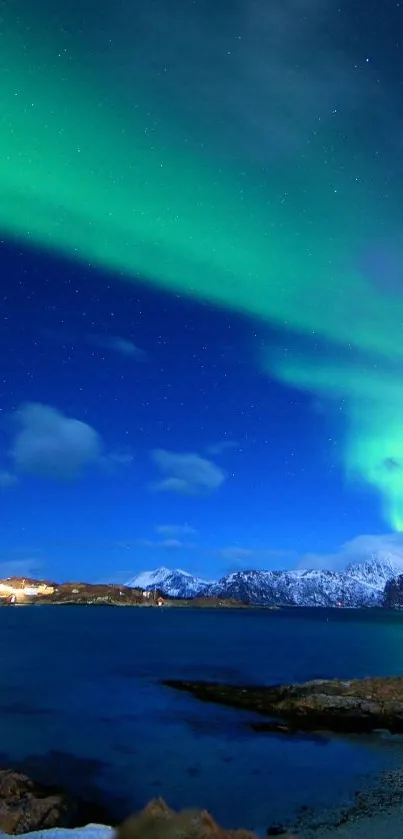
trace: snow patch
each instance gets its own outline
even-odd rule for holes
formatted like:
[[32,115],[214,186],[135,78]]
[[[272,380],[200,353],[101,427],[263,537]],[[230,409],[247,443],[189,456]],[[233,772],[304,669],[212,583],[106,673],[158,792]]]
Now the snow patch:
[[[114,829],[108,826],[95,824],[90,824],[86,826],[78,828],[53,828],[34,831],[20,835],[20,839],[51,839],[111,839],[111,835],[114,833]],[[9,835],[0,832],[0,836],[9,839]]]

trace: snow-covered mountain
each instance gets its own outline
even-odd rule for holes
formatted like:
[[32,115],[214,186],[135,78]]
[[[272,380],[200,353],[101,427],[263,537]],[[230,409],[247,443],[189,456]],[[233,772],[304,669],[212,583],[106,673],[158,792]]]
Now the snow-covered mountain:
[[325,607],[340,605],[347,607],[377,606],[382,597],[384,589],[383,579],[379,588],[367,584],[346,573],[326,570],[295,570],[293,571],[240,571],[225,577],[212,587],[209,592],[212,596],[237,599],[255,604],[271,605],[318,606]]
[[165,567],[161,567],[153,571],[147,572],[143,572],[127,581],[125,585],[135,588],[140,588],[146,590],[159,590],[167,596],[184,598],[191,597],[208,593],[211,583],[188,573],[180,569],[171,570]]
[[338,571],[324,570],[260,571],[243,571],[227,576],[211,587],[210,592],[214,596],[238,598],[253,603],[304,606],[331,606],[342,605],[346,607],[358,607],[377,606],[382,604],[386,583],[403,572],[403,556],[379,552],[357,562],[352,563],[343,570]]
[[366,607],[382,605],[385,587],[388,582],[403,573],[403,557],[398,554],[378,552],[351,564],[343,571],[319,570],[305,570],[273,571],[251,570],[239,571],[228,575],[215,582],[208,582],[181,570],[158,569],[152,572],[145,572],[129,580],[127,585],[147,589],[157,589],[169,596],[186,598],[200,595],[224,598],[229,598],[257,605],[282,605],[330,607],[340,605],[347,607]]

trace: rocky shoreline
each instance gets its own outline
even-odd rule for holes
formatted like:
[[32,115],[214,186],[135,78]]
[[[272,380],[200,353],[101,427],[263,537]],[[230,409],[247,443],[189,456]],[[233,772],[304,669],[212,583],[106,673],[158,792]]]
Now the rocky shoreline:
[[[23,835],[38,831],[52,831],[62,828],[74,831],[89,824],[112,828],[115,839],[224,839],[259,839],[254,833],[246,829],[222,829],[206,810],[192,809],[175,812],[160,798],[151,800],[139,813],[131,816],[118,825],[104,810],[81,802],[62,790],[40,785],[21,773],[3,769],[0,773],[0,834]],[[392,835],[400,836],[403,825],[403,772],[398,769],[383,773],[377,784],[364,791],[357,791],[352,802],[346,806],[319,812],[313,808],[302,806],[296,817],[287,824],[274,823],[267,826],[266,835],[294,839],[296,834],[303,839],[315,839],[319,836],[342,836],[346,839],[364,839],[368,834],[368,828],[376,824],[375,836],[379,839],[389,834],[388,825],[393,824]]]
[[[259,839],[254,833],[247,829],[222,829],[207,811],[200,809],[192,809],[175,812],[160,798],[151,800],[142,810],[118,824],[108,812],[100,807],[80,800],[64,790],[37,783],[25,774],[8,769],[0,769],[0,834],[23,835],[38,831],[52,831],[56,828],[75,830],[90,824],[113,828],[113,835],[118,839],[212,839]],[[383,828],[376,835],[378,839],[387,834],[390,820],[400,836],[403,825],[403,770],[391,770],[382,774],[377,783],[363,791],[357,791],[353,800],[346,806],[320,811],[310,807],[301,807],[295,818],[286,823],[272,823],[267,826],[265,835],[294,839],[296,834],[303,839],[311,839],[332,834],[336,837],[340,835],[348,839],[360,839],[368,835],[368,828],[374,818]]]
[[290,734],[302,731],[308,732],[324,731],[348,734],[370,733],[379,730],[385,730],[393,734],[403,733],[403,677],[389,677],[358,680],[315,680],[303,683],[268,686],[234,685],[200,681],[166,680],[162,684],[177,690],[188,692],[200,700],[220,704],[253,712],[270,719],[261,723],[252,720],[251,725],[255,730]]
[[[363,734],[382,729],[395,734],[403,732],[403,676],[357,680],[316,680],[298,684],[270,686],[244,686],[195,681],[163,681],[165,686],[191,694],[202,701],[213,702],[256,713],[268,719],[258,723],[251,721],[252,726],[283,733],[327,731],[336,733]],[[161,799],[154,799],[139,813],[119,827],[111,814],[98,805],[92,805],[59,788],[54,788],[33,780],[25,774],[8,769],[0,769],[0,832],[15,835],[56,828],[77,828],[92,823],[116,827],[117,839],[151,839],[205,839],[257,839],[249,830],[222,830],[205,810],[195,810],[176,813]],[[285,824],[268,824],[265,831],[270,836],[297,834],[306,838],[343,828],[354,832],[345,839],[353,839],[355,826],[373,818],[394,818],[394,824],[403,826],[403,770],[393,770],[383,773],[378,784],[369,786],[365,780],[365,791],[357,792],[354,799],[348,806],[321,813],[304,806],[292,822]]]

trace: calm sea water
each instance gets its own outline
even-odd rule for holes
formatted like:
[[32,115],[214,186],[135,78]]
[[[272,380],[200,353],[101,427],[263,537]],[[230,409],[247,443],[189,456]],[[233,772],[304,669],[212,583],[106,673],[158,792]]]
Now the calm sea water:
[[247,724],[254,716],[204,704],[160,685],[160,680],[167,677],[222,680],[237,683],[270,683],[336,676],[346,677],[403,673],[403,616],[377,612],[358,613],[315,611],[290,612],[168,609],[48,608],[0,609],[0,753],[2,764],[24,766],[40,777],[110,805],[121,815],[140,807],[153,796],[163,796],[172,807],[206,806],[224,826],[245,826],[263,833],[272,822],[289,817],[301,805],[324,807],[340,803],[362,784],[364,775],[374,776],[381,768],[403,762],[402,746],[396,740],[325,738],[288,738],[252,732]]

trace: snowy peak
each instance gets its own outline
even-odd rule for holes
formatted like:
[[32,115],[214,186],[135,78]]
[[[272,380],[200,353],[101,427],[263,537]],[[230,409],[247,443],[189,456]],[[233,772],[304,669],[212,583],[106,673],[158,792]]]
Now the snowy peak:
[[346,573],[353,578],[369,586],[373,586],[378,587],[383,583],[384,587],[389,580],[403,574],[403,559],[402,554],[382,551],[374,553],[368,558],[364,558],[360,561],[349,564],[346,569]]
[[182,597],[180,598],[193,597],[207,593],[211,583],[180,569],[172,570],[162,567],[153,571],[147,572],[143,572],[127,581],[125,585],[134,588],[140,588],[146,590],[151,590],[155,589],[170,597]]

